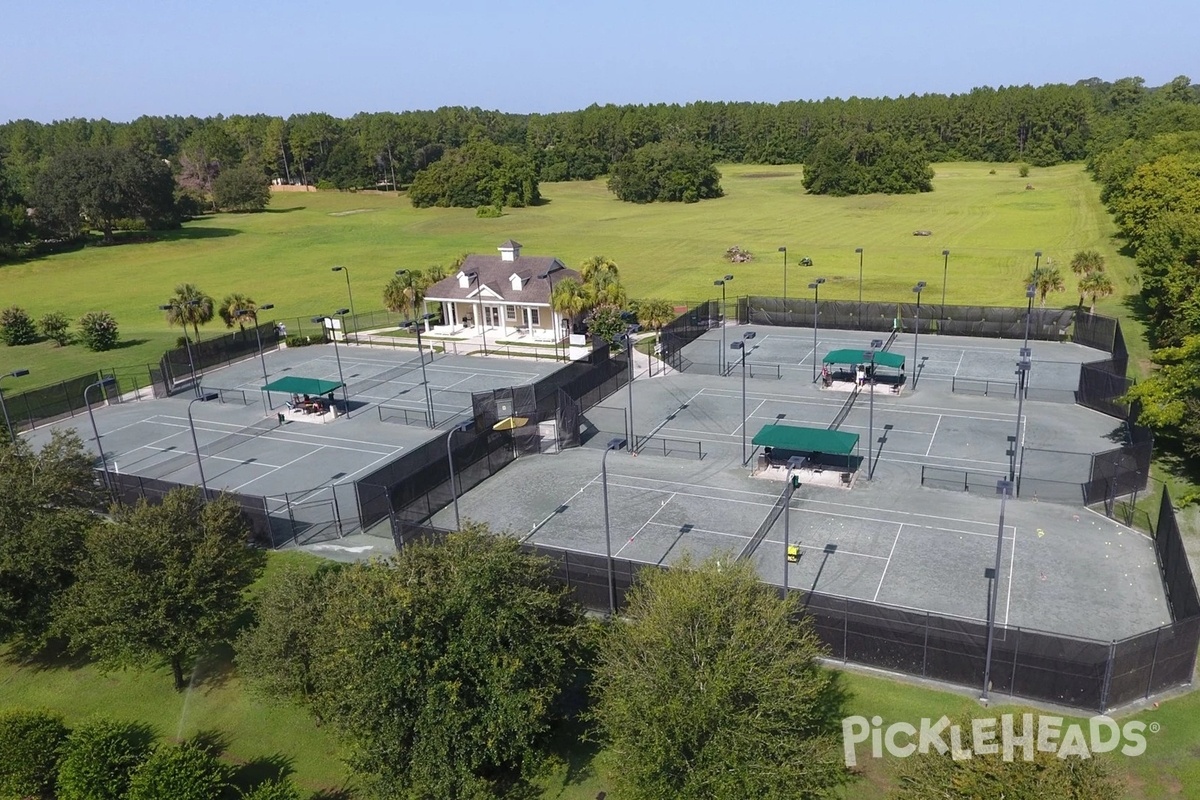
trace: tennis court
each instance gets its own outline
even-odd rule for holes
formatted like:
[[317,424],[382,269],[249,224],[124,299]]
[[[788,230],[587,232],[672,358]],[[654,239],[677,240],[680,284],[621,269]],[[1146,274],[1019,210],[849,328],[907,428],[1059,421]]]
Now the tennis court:
[[[845,493],[804,485],[794,493],[789,514],[790,542],[800,547],[800,560],[788,566],[790,587],[973,620],[986,620],[990,582],[983,571],[994,565],[998,526],[996,497],[908,488],[876,480],[861,492]],[[1169,619],[1151,543],[1145,537],[1089,511],[1057,505],[1012,501],[1007,506],[997,620],[1004,624],[1108,639],[1154,627]],[[649,565],[670,565],[684,556],[737,558],[760,532],[761,539],[748,555],[766,581],[782,586],[784,562],[784,515],[770,521],[782,484],[755,479],[713,463],[613,452],[607,457],[609,526],[612,556]],[[459,499],[463,519],[481,519],[528,542],[601,556],[606,553],[601,451],[584,448],[549,457],[520,459]],[[453,527],[453,509],[445,509],[433,518],[436,525]]]

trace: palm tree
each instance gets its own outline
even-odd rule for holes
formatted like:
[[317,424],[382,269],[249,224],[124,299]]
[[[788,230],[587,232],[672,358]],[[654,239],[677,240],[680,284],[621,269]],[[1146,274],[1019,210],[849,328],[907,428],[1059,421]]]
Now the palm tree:
[[1051,292],[1059,292],[1065,289],[1064,281],[1060,270],[1056,267],[1045,266],[1036,268],[1030,272],[1025,281],[1025,286],[1034,285],[1040,297],[1040,306],[1044,308],[1047,295]]
[[601,254],[589,258],[581,263],[579,270],[584,283],[596,283],[600,280],[602,275],[610,276],[612,280],[619,280],[619,269],[616,263]]
[[592,307],[587,289],[577,281],[573,279],[564,279],[554,285],[551,301],[552,308],[571,323],[583,312]]
[[384,305],[389,311],[411,317],[424,298],[425,291],[429,284],[427,277],[419,270],[408,270],[401,274],[395,275],[385,287],[383,294]]
[[1097,298],[1109,297],[1114,291],[1113,285],[1107,274],[1102,271],[1094,271],[1087,274],[1079,283],[1079,289],[1081,293],[1081,299],[1080,306],[1082,306],[1082,295],[1087,294],[1092,297],[1090,312],[1094,314]]
[[176,286],[174,294],[167,304],[169,307],[166,312],[168,324],[184,326],[186,337],[186,325],[191,324],[195,332],[195,340],[199,341],[198,325],[210,323],[214,316],[214,302],[212,297],[207,295],[194,284],[187,283]]
[[668,301],[660,299],[650,299],[642,302],[638,309],[638,317],[641,323],[656,333],[655,342],[655,350],[657,353],[662,328],[674,319],[676,315]]
[[1070,265],[1073,273],[1081,277],[1093,272],[1103,272],[1105,268],[1105,258],[1097,251],[1093,249],[1091,250],[1085,250],[1076,252],[1071,261]]
[[217,315],[223,320],[227,328],[232,328],[235,322],[239,325],[240,331],[244,336],[245,328],[244,321],[247,316],[257,325],[257,304],[253,299],[246,295],[234,292],[225,297],[217,311]]

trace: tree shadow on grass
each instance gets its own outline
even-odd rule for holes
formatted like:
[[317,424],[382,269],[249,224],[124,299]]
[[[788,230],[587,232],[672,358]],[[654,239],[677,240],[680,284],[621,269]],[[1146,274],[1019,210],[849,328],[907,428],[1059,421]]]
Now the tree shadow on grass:
[[148,339],[125,339],[119,341],[109,348],[109,350],[120,350],[139,346],[148,342]]
[[275,214],[290,213],[296,211],[306,210],[307,206],[292,206],[294,207],[280,208],[268,208],[264,209],[264,213]]
[[351,800],[353,796],[353,792],[349,785],[343,785],[342,787],[322,789],[310,795],[309,800]]
[[274,782],[286,780],[294,774],[294,759],[286,755],[277,753],[272,755],[259,757],[236,766],[231,782],[236,787],[243,793],[248,793],[264,782]]
[[58,670],[76,670],[93,664],[90,656],[85,652],[73,653],[68,650],[64,641],[54,639],[44,647],[35,651],[12,646],[7,649],[3,655],[3,661],[36,672]]
[[236,229],[209,227],[184,227],[176,230],[157,232],[152,236],[152,240],[162,242],[185,241],[229,237],[238,235],[242,232]]
[[202,729],[184,741],[196,747],[214,757],[219,757],[226,752],[229,746],[229,736],[225,732],[214,729]]

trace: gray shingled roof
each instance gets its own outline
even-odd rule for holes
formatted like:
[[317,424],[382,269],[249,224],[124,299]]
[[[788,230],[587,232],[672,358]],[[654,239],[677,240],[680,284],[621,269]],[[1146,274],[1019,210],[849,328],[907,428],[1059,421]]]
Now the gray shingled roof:
[[[479,277],[466,288],[459,287],[458,272],[431,286],[426,292],[426,299],[430,301],[455,300],[477,300],[475,293],[480,284],[498,295],[502,301],[519,303],[549,304],[551,280],[538,279],[538,275],[556,267],[551,279],[556,286],[560,281],[570,278],[581,281],[578,271],[567,269],[557,258],[519,255],[514,261],[504,261],[501,256],[472,255],[467,256],[460,268],[461,273],[477,272]],[[518,292],[512,288],[511,277],[514,273],[522,278],[522,288]]]

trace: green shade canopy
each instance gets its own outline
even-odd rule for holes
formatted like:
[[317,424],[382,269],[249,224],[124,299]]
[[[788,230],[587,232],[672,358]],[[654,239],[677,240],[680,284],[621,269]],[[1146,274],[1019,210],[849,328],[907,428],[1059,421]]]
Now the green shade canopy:
[[288,394],[317,396],[327,394],[340,388],[344,385],[339,382],[294,376],[288,376],[271,382],[260,388],[264,390]]
[[778,424],[770,424],[762,427],[752,440],[754,445],[796,452],[824,453],[835,455],[848,455],[854,451],[860,438],[859,434],[816,428]]
[[[822,362],[828,364],[851,364],[855,365],[867,363],[868,359],[863,356],[869,349],[842,349],[831,351],[823,357]],[[892,368],[903,369],[905,362],[905,357],[900,354],[876,350],[874,360],[877,365]]]

